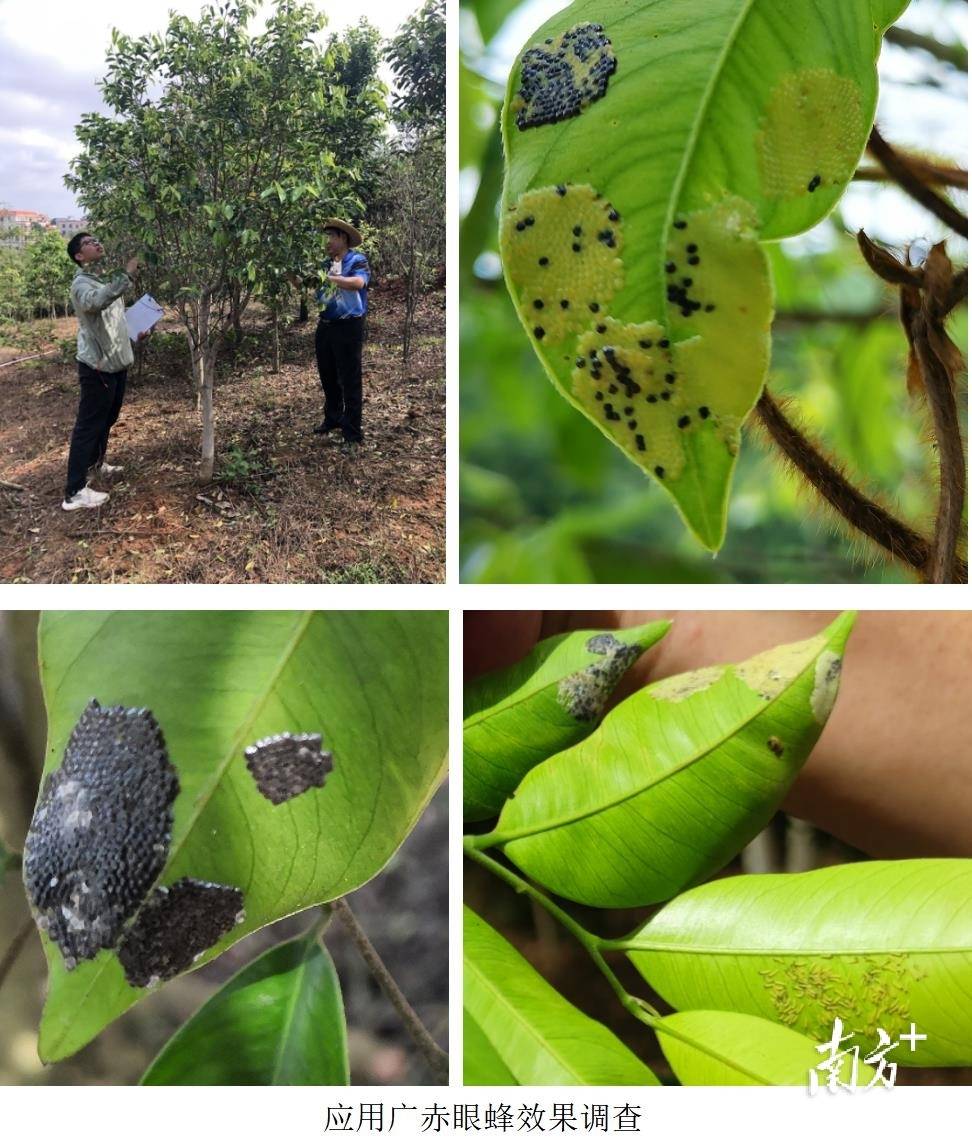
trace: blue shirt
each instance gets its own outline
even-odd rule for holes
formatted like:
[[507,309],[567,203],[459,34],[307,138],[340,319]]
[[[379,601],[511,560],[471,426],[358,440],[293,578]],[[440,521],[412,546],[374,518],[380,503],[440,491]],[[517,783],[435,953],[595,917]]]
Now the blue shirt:
[[358,250],[349,250],[343,257],[341,265],[341,277],[361,277],[366,285],[360,290],[344,289],[329,281],[325,281],[316,294],[316,299],[320,306],[320,317],[329,321],[360,317],[364,317],[368,309],[368,284],[370,280],[370,270],[366,256]]

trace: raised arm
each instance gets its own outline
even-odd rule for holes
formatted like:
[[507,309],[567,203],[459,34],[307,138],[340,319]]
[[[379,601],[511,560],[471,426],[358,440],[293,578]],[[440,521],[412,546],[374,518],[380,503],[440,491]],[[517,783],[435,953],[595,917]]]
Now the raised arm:
[[77,280],[72,287],[72,296],[76,309],[88,313],[94,313],[104,310],[116,299],[124,294],[133,283],[132,279],[125,271],[119,271],[109,282],[96,285],[92,282]]

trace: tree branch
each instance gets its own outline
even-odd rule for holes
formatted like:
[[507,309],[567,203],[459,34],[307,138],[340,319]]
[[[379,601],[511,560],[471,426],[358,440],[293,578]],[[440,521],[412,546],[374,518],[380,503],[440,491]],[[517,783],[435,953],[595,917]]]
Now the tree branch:
[[[918,155],[907,153],[905,157],[908,164],[917,176],[926,184],[937,184],[966,190],[968,185],[968,171],[960,167],[932,162]],[[878,166],[858,167],[853,176],[854,181],[883,182],[891,181],[891,177],[886,170]]]
[[541,906],[570,932],[584,948],[608,982],[625,1009],[642,1019],[642,1013],[656,1018],[660,1015],[651,1005],[629,993],[604,958],[602,951],[616,947],[614,943],[598,937],[587,930],[536,887],[484,853],[477,836],[467,836],[464,840],[464,853],[471,859],[489,870],[509,885],[518,893],[525,893]]
[[0,961],[0,987],[1,989],[14,964],[19,954],[35,928],[33,917],[29,915],[28,916]]
[[968,238],[968,218],[947,200],[943,198],[925,184],[909,163],[907,159],[884,140],[875,125],[871,131],[867,147],[904,191],[962,237]]
[[928,403],[932,413],[938,447],[940,475],[940,498],[929,578],[932,583],[955,583],[956,550],[960,540],[966,487],[965,460],[953,384],[948,370],[932,346],[927,325],[921,322],[915,332],[915,350],[922,373]]
[[346,900],[342,898],[331,903],[333,911],[343,926],[375,979],[398,1014],[410,1036],[432,1071],[438,1084],[448,1084],[448,1056],[431,1036],[414,1009],[409,1003],[368,937],[357,921]]
[[765,389],[755,408],[762,424],[773,440],[792,464],[836,511],[850,524],[885,550],[895,559],[901,561],[924,575],[931,556],[931,546],[928,541],[884,508],[858,490],[785,415],[781,407]]
[[967,72],[967,59],[964,47],[960,44],[946,44],[934,38],[904,27],[891,26],[884,35],[886,40],[899,46],[910,49],[915,48],[925,51],[940,61],[947,63],[961,71]]

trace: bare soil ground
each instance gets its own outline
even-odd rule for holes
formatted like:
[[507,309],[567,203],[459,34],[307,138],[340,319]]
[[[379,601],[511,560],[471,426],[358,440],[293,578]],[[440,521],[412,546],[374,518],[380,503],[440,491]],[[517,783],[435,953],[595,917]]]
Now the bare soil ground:
[[[443,292],[422,299],[408,367],[401,363],[402,302],[391,284],[374,292],[364,355],[364,446],[348,457],[332,435],[325,440],[310,431],[322,419],[322,396],[314,358],[314,320],[281,331],[281,372],[272,373],[271,335],[264,315],[255,307],[245,315],[242,345],[223,349],[216,369],[217,461],[214,482],[203,486],[196,477],[200,430],[184,337],[177,321],[163,321],[129,373],[129,388],[107,459],[126,468],[121,479],[101,486],[112,494],[104,509],[66,513],[61,509],[68,443],[77,405],[77,372],[72,353],[14,365],[0,371],[0,481],[22,486],[19,491],[0,483],[0,583],[194,583],[441,582],[445,563],[445,317]],[[0,349],[0,363],[74,338],[75,320],[59,318],[45,347],[30,328]]]

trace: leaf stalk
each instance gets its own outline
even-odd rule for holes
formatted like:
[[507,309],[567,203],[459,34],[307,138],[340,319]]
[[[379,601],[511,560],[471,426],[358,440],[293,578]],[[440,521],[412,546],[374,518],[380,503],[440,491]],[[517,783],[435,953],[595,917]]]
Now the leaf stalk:
[[448,1055],[437,1043],[426,1028],[415,1010],[410,1004],[356,918],[346,900],[342,898],[331,903],[333,913],[342,924],[363,960],[403,1023],[412,1040],[430,1068],[438,1084],[448,1084]]

